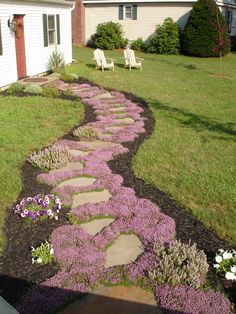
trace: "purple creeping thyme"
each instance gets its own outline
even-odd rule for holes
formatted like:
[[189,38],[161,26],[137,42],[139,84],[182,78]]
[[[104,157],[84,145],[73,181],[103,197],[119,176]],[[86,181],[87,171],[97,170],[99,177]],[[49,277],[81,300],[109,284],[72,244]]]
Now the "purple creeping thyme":
[[[154,245],[157,242],[161,244],[172,242],[175,236],[175,223],[173,219],[163,214],[157,206],[147,199],[137,198],[133,189],[122,186],[124,180],[121,176],[113,174],[107,163],[117,155],[128,152],[120,143],[134,141],[140,133],[144,133],[144,119],[139,114],[144,111],[137,104],[126,99],[122,93],[116,92],[111,92],[113,98],[97,98],[93,96],[104,94],[104,90],[97,87],[91,87],[87,84],[69,84],[59,81],[59,89],[64,90],[70,88],[75,96],[82,97],[82,102],[91,106],[97,114],[97,120],[86,125],[99,131],[101,139],[106,139],[118,145],[112,147],[95,149],[86,156],[74,156],[72,161],[79,161],[83,163],[83,169],[70,171],[49,172],[38,175],[37,180],[52,185],[61,197],[66,205],[71,205],[74,194],[95,189],[107,189],[113,195],[108,201],[94,204],[87,203],[72,209],[70,213],[75,220],[81,222],[88,222],[91,218],[102,217],[113,217],[114,221],[95,236],[90,235],[79,225],[64,225],[54,230],[51,235],[51,240],[54,250],[54,257],[60,267],[60,271],[36,288],[27,296],[18,309],[31,314],[45,311],[45,303],[50,312],[58,310],[62,305],[68,302],[78,293],[87,292],[99,283],[107,282],[111,284],[116,284],[126,281],[136,284],[142,283],[148,285],[152,284],[146,273],[151,270],[156,268],[158,263]],[[155,295],[162,308],[175,311],[183,310],[185,314],[190,313],[201,313],[196,309],[203,309],[202,313],[224,313],[228,313],[229,303],[223,296],[212,291],[204,292],[184,286],[174,287],[163,286],[155,289]],[[105,268],[106,256],[106,249],[120,234],[134,234],[139,237],[144,251],[135,261],[129,264]],[[63,181],[84,175],[88,175],[96,178],[96,182],[92,185],[84,187],[66,186],[60,188],[56,186]],[[62,140],[57,142],[60,146],[75,150],[89,150],[89,145],[85,142]],[[126,107],[117,115],[108,109],[116,107]],[[134,119],[133,123],[125,125],[118,118],[128,118]],[[121,126],[118,130],[109,130],[110,135],[106,135],[108,127]]]

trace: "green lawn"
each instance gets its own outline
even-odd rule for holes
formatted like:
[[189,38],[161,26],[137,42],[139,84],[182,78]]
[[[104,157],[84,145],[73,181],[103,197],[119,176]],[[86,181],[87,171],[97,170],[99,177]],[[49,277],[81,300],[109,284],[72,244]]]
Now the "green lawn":
[[209,227],[215,230],[219,235],[236,245],[236,110],[235,99],[236,77],[236,54],[230,54],[222,60],[223,72],[228,78],[215,78],[210,74],[217,74],[219,63],[218,59],[210,58],[204,59],[181,56],[171,56],[144,54],[138,54],[145,59],[142,73],[138,70],[129,71],[123,68],[123,51],[107,51],[106,56],[116,58],[116,67],[115,72],[107,71],[103,73],[95,69],[94,65],[92,50],[87,48],[75,48],[73,57],[79,61],[68,67],[69,71],[77,73],[103,86],[131,92],[145,99],[153,113],[156,121],[156,128],[151,137],[142,145],[133,161],[133,168],[137,176],[166,192],[189,210]]
[[[19,97],[10,96],[6,97],[0,96],[0,180],[1,184],[0,195],[0,227],[3,224],[5,209],[11,208],[12,204],[16,199],[22,187],[20,172],[23,164],[27,158],[34,150],[38,150],[45,146],[53,143],[58,138],[70,130],[75,125],[80,123],[84,116],[82,105],[78,102],[71,102],[69,101],[32,96],[33,97]],[[0,248],[2,247],[3,241],[2,233],[0,233]]]

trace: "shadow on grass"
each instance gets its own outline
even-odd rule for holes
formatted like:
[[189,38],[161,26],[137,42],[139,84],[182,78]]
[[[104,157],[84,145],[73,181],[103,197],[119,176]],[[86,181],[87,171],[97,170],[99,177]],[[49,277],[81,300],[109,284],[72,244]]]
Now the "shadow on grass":
[[178,63],[172,62],[174,61],[166,60],[156,60],[159,62],[166,63],[173,66],[179,67],[183,67],[190,70],[198,70],[199,68],[192,64]]
[[[154,108],[167,112],[171,118],[176,120],[185,127],[189,127],[197,132],[201,132],[207,130],[215,133],[221,136],[220,137],[217,136],[218,139],[230,140],[234,140],[236,135],[236,124],[232,122],[223,123],[219,123],[215,120],[205,116],[198,115],[194,113],[189,112],[185,110],[174,107],[154,101],[151,103]],[[227,138],[221,135],[223,134],[227,135]]]

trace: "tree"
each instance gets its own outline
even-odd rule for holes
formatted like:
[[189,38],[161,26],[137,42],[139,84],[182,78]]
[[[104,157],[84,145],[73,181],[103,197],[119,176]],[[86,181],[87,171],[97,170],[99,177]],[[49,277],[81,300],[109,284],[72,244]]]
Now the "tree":
[[184,31],[184,36],[183,41],[184,51],[188,54],[201,57],[220,57],[226,54],[230,51],[230,39],[228,34],[227,29],[223,16],[214,0],[198,0],[194,5],[192,9]]

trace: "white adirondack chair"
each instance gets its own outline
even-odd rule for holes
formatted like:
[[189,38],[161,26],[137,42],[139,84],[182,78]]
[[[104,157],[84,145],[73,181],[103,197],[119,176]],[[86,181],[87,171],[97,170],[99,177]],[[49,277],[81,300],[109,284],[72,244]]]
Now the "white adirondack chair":
[[142,70],[142,63],[141,61],[145,60],[144,59],[137,57],[135,57],[135,55],[134,50],[128,48],[124,50],[125,66],[129,68],[130,71],[132,67],[133,68],[140,68],[138,69]]
[[[103,72],[106,69],[112,69],[113,72],[114,70],[114,61],[117,59],[106,58],[103,51],[99,49],[97,49],[93,52],[94,54],[94,59],[96,62],[96,68],[98,69],[102,69]],[[107,60],[110,60],[110,63],[107,63]]]

